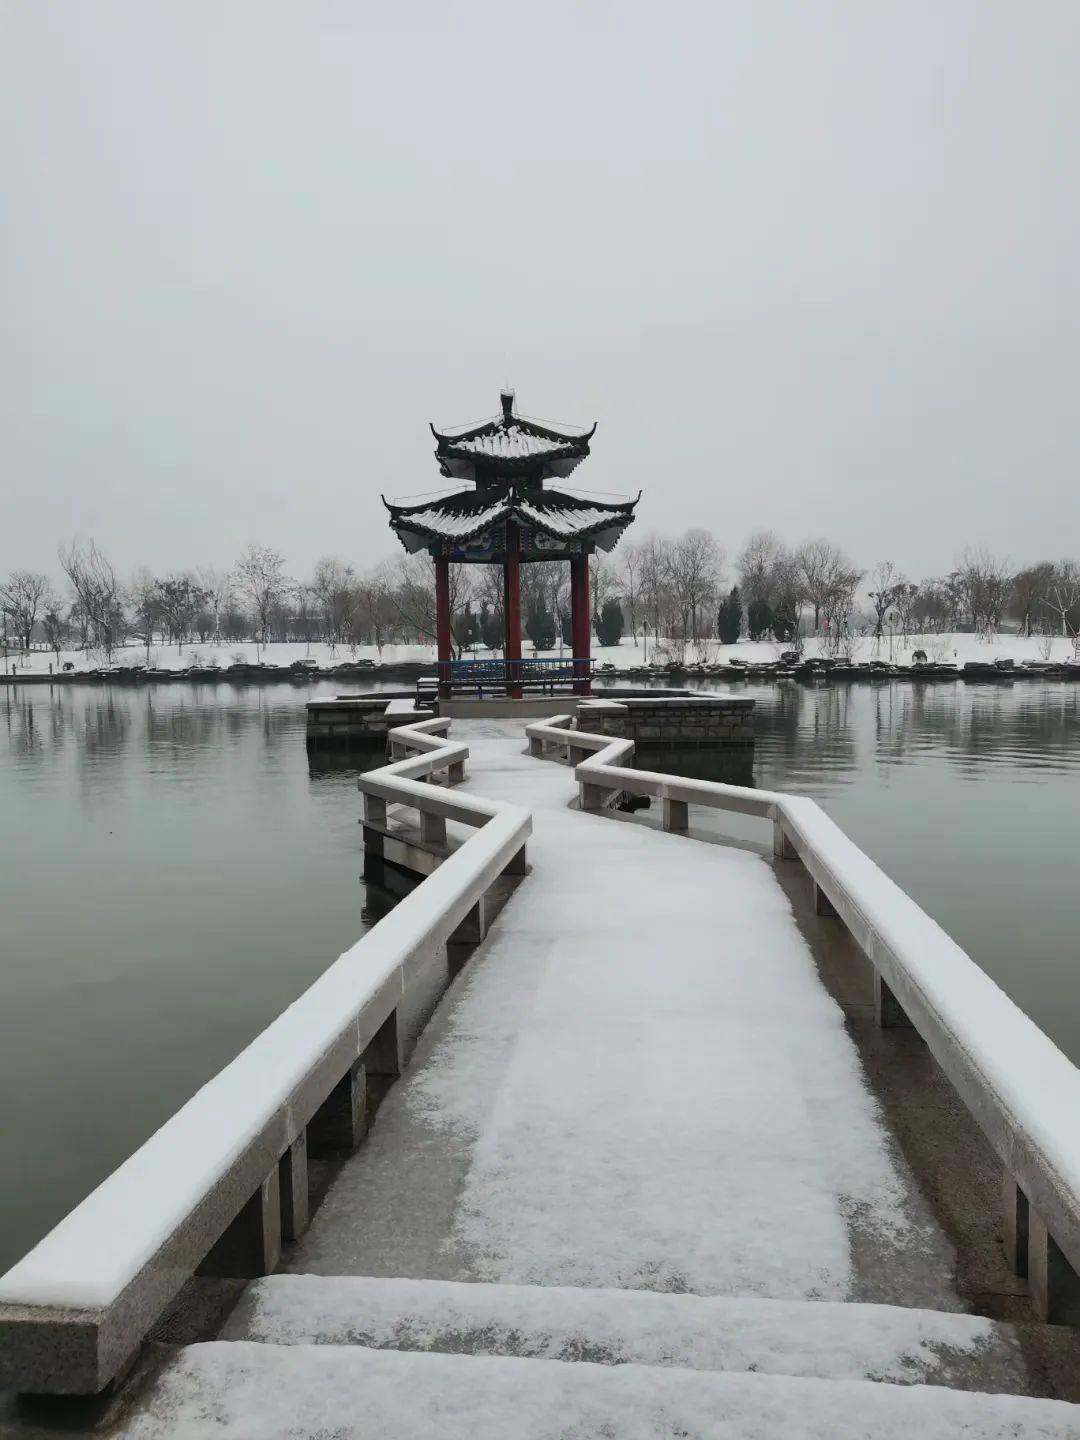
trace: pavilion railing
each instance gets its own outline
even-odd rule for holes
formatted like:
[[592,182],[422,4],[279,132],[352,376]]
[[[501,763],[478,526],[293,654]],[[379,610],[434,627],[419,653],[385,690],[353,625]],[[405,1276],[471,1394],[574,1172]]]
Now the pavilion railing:
[[519,687],[554,691],[556,687],[587,683],[591,680],[593,663],[592,657],[567,657],[563,659],[551,658],[485,659],[441,660],[437,662],[437,676],[439,687],[451,690],[492,691]]

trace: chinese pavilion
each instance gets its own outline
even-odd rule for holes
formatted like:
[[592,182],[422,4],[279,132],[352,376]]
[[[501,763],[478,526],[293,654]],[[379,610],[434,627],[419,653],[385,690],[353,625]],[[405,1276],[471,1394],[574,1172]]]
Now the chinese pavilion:
[[[637,499],[612,502],[583,498],[548,482],[563,480],[587,457],[595,429],[556,429],[515,413],[513,392],[501,393],[501,414],[480,424],[445,432],[431,428],[437,444],[434,452],[442,475],[464,483],[459,491],[415,505],[394,504],[384,499],[392,527],[408,552],[427,549],[435,564],[439,693],[448,696],[456,679],[472,688],[474,664],[452,661],[449,564],[501,564],[503,571],[504,657],[499,678],[509,695],[521,697],[523,685],[566,680],[579,693],[589,693],[591,667],[589,557],[596,549],[610,551],[633,518]],[[570,564],[572,661],[564,670],[547,662],[521,660],[520,564],[565,560]]]

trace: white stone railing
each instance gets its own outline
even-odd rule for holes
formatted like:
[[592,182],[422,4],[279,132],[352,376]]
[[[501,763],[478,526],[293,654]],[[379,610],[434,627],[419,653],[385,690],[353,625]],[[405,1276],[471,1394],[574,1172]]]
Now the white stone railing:
[[407,1058],[407,1013],[427,1013],[432,997],[432,952],[460,937],[470,939],[469,920],[491,884],[507,869],[520,871],[532,817],[520,807],[451,794],[432,780],[462,778],[468,747],[438,738],[450,722],[435,720],[393,730],[391,743],[408,757],[362,777],[367,802],[411,805],[424,816],[460,821],[474,831],[436,870],[336,961],[289,1007],[0,1280],[0,1387],[32,1392],[95,1394],[122,1370],[153,1326],[194,1272],[242,1275],[266,1273],[277,1265],[281,1238],[294,1239],[307,1224],[307,1147],[337,1154],[358,1144],[365,1129],[367,1075],[396,1075]]
[[553,746],[573,764],[583,810],[600,810],[623,793],[660,799],[665,830],[686,831],[692,806],[755,816],[772,823],[774,856],[801,862],[813,881],[816,911],[842,921],[873,968],[876,1010],[880,1025],[913,1025],[993,1146],[1003,1166],[1006,1250],[1017,1273],[1026,1276],[1039,1314],[1048,1320],[1080,1324],[1080,1072],[973,960],[810,799],[633,769],[634,742],[571,730],[572,716],[566,715],[525,727],[531,754],[542,755]]

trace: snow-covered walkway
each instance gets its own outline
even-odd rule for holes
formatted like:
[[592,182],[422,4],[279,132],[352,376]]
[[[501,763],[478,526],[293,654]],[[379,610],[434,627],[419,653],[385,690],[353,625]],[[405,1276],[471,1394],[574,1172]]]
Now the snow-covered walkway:
[[[852,1286],[849,1221],[877,1227],[882,1245],[895,1246],[907,1226],[901,1190],[839,1009],[818,980],[811,956],[767,861],[745,850],[725,849],[570,809],[576,788],[566,768],[525,755],[520,727],[506,721],[454,726],[471,747],[468,786],[489,797],[523,803],[534,812],[530,875],[499,918],[450,1001],[437,1044],[387,1103],[398,1125],[409,1121],[411,1150],[421,1137],[464,1172],[429,1272],[450,1278],[843,1300]],[[341,1175],[289,1268],[326,1273],[417,1273],[394,1245],[385,1270],[370,1229],[374,1210],[394,1223],[415,1210],[416,1174],[393,1178],[392,1136],[379,1146],[379,1175],[355,1184],[370,1164],[366,1151]]]
[[1058,1402],[945,1390],[1025,1390],[1025,1365],[1011,1328],[953,1312],[838,1303],[862,1297],[855,1257],[869,1245],[894,1268],[941,1257],[932,1310],[962,1310],[950,1287],[948,1243],[914,1201],[910,1178],[893,1152],[847,1031],[769,862],[759,855],[572,809],[576,786],[566,767],[527,756],[520,724],[480,721],[453,727],[471,746],[468,787],[533,810],[530,871],[436,1014],[405,1077],[390,1091],[367,1143],[342,1168],[282,1274],[252,1285],[219,1343],[189,1347],[166,1372],[128,1433],[134,1436],[407,1436],[750,1435],[1080,1435],[1080,1410]]

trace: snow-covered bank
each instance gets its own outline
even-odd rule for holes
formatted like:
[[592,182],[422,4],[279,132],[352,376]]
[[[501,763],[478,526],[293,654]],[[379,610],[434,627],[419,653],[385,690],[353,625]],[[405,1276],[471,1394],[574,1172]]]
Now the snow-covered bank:
[[[178,670],[212,668],[225,669],[234,664],[265,664],[287,669],[296,662],[313,660],[320,670],[363,661],[386,665],[409,663],[434,663],[435,648],[424,645],[386,645],[380,650],[373,645],[351,647],[317,642],[276,642],[263,646],[246,642],[214,644],[156,645],[151,647],[148,658],[145,645],[126,645],[116,650],[108,663],[100,651],[62,650],[58,661],[54,651],[34,650],[27,656],[11,654],[5,668],[15,674],[46,674],[60,670],[69,663],[77,673],[99,668],[106,663],[122,668],[147,667],[160,670]],[[0,660],[0,674],[6,665]]]
[[[146,646],[129,644],[114,652],[112,663],[122,668],[145,666],[166,671],[210,667],[224,669],[235,663],[253,664],[258,661],[286,669],[298,661],[312,661],[321,669],[365,661],[375,665],[434,664],[436,657],[434,646],[417,644],[334,646],[321,642],[273,642],[263,647],[248,643],[158,645],[150,648],[148,663]],[[1000,635],[988,639],[968,632],[876,639],[860,636],[845,647],[844,656],[859,662],[882,660],[898,666],[910,666],[915,650],[923,650],[930,660],[950,664],[997,660],[1065,662],[1074,658],[1073,640],[1063,637]],[[620,669],[681,658],[688,663],[727,664],[733,659],[753,663],[772,663],[789,647],[775,642],[744,640],[729,646],[712,639],[683,647],[679,642],[625,639],[617,646],[592,648],[597,666],[611,664]],[[78,674],[101,666],[105,661],[99,651],[62,650],[58,665],[55,653],[35,649],[27,656],[13,655],[0,664],[0,673],[46,674],[70,664]],[[804,656],[813,658],[830,653],[824,639],[812,638],[805,641]],[[534,652],[549,658],[560,657],[557,650]],[[535,653],[526,646],[527,659]]]

